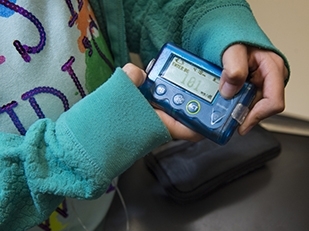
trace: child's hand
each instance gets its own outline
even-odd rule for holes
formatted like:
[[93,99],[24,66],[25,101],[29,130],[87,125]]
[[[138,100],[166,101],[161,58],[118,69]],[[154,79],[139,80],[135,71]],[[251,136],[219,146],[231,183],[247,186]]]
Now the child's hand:
[[[198,141],[204,138],[203,136],[193,131],[182,124],[161,110],[157,109],[155,109],[156,112],[165,125],[168,129],[171,135],[174,139],[178,139],[194,141]],[[123,70],[129,77],[138,88],[144,82],[146,78],[146,74],[143,70],[136,66],[130,63],[128,63],[122,68]]]
[[248,132],[251,128],[262,120],[268,117],[283,111],[285,107],[284,90],[285,85],[284,82],[288,75],[288,71],[284,64],[283,59],[273,52],[243,45],[237,44],[228,48],[223,55],[222,62],[223,60],[223,70],[220,82],[220,94],[226,98],[231,98],[240,90],[249,75],[249,77],[251,82],[257,86],[258,90],[254,105],[252,108],[243,124],[239,128],[239,133],[243,135]]
[[144,82],[146,78],[147,75],[146,75],[145,71],[135,65],[131,63],[128,63],[122,68],[124,72],[125,72],[135,85],[137,87],[141,86]]

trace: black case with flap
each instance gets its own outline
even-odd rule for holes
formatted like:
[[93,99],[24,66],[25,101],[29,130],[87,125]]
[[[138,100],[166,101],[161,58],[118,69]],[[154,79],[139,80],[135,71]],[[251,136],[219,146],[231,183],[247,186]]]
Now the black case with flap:
[[171,142],[159,148],[147,155],[144,159],[148,167],[158,180],[169,196],[178,202],[183,203],[199,199],[211,192],[218,187],[262,166],[268,161],[278,156],[281,150],[281,145],[272,133],[258,125],[251,130],[247,135],[241,137],[236,131],[231,139],[226,145],[221,146],[207,139],[205,139],[197,143],[179,140]]

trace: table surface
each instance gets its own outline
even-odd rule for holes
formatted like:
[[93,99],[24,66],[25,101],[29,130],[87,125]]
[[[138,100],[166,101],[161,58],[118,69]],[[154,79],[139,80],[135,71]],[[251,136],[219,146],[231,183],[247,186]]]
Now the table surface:
[[105,220],[104,231],[125,231],[127,220],[129,223],[129,231],[136,231],[224,231],[309,231],[309,137],[277,133],[273,133],[282,145],[282,152],[278,157],[270,161],[263,167],[223,186],[201,200],[183,205],[176,203],[169,198],[159,183],[149,171],[142,160],[138,161],[120,177],[118,186],[126,205],[128,218],[126,219],[125,211],[118,194],[114,200]]

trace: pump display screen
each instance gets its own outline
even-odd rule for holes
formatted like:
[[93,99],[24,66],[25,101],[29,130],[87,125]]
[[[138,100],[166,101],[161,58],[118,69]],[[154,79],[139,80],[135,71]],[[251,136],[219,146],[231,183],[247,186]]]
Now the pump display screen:
[[171,82],[192,93],[211,103],[215,97],[219,89],[219,78],[210,74],[203,70],[176,56],[173,56],[170,62],[166,68],[159,74],[164,78]]

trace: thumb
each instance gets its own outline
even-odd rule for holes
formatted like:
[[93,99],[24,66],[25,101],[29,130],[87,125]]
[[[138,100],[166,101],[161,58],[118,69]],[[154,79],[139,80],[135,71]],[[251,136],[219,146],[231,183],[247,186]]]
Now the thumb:
[[138,87],[143,84],[146,78],[146,73],[141,69],[135,65],[131,63],[127,63],[122,69],[128,76],[137,87]]
[[222,59],[223,65],[223,69],[220,81],[219,89],[221,95],[225,98],[232,98],[242,87],[247,78],[248,74],[248,58],[247,49],[245,45],[237,44],[228,48],[224,53]]

